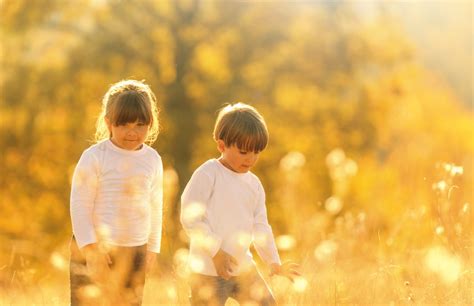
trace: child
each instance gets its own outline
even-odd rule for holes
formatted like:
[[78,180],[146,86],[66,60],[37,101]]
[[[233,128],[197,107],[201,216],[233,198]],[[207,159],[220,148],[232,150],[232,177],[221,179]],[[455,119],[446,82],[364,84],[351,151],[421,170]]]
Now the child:
[[111,86],[103,99],[102,112],[97,120],[96,143],[84,151],[75,169],[72,181],[70,204],[73,234],[71,245],[70,279],[71,305],[89,304],[94,305],[141,305],[146,271],[150,270],[154,263],[156,253],[160,252],[162,217],[162,179],[163,173],[161,157],[154,149],[144,143],[153,144],[158,134],[158,116],[155,96],[147,84],[133,80],[124,80]]
[[218,115],[214,130],[214,138],[221,155],[219,159],[208,160],[194,172],[181,197],[181,222],[190,239],[189,265],[191,272],[190,284],[192,305],[224,305],[229,296],[242,303],[247,302],[256,302],[261,305],[274,305],[275,301],[267,285],[256,269],[249,248],[252,241],[261,258],[270,265],[271,275],[278,274],[291,278],[300,274],[294,269],[298,266],[289,262],[282,265],[275,244],[271,228],[267,220],[264,189],[257,176],[248,171],[254,166],[261,151],[265,149],[268,139],[268,132],[263,118],[252,106],[240,103],[223,108]]

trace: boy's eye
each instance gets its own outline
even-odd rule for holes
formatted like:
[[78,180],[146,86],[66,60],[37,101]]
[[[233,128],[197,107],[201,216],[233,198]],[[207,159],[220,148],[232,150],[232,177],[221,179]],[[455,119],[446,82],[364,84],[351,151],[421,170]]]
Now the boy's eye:
[[240,151],[240,154],[244,155],[248,153],[245,151]]

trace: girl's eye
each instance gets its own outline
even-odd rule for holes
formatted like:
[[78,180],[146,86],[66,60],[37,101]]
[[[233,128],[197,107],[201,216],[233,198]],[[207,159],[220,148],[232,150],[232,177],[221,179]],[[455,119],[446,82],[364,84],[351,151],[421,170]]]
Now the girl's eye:
[[240,154],[245,155],[248,153],[244,151],[240,151]]

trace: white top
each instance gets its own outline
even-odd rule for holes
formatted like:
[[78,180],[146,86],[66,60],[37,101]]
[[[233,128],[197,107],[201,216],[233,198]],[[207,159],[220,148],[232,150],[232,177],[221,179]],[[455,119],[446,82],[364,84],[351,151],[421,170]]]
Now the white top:
[[194,172],[181,197],[181,222],[190,239],[190,251],[188,265],[192,272],[206,275],[217,276],[212,259],[220,248],[237,259],[239,264],[231,275],[237,275],[245,269],[254,264],[249,248],[252,242],[260,257],[268,264],[280,262],[271,227],[268,223],[265,202],[265,195],[263,187],[257,176],[250,172],[244,173],[237,173],[227,168],[214,158],[204,163]]
[[160,252],[162,225],[163,190],[162,185],[163,169],[161,157],[154,149],[144,144],[141,149],[135,151],[125,150],[118,147],[109,140],[105,140],[90,147],[84,151],[75,169],[72,181],[70,204],[70,209],[73,231],[79,249],[91,243],[104,242],[111,245],[129,247],[147,244],[148,250],[156,253]]

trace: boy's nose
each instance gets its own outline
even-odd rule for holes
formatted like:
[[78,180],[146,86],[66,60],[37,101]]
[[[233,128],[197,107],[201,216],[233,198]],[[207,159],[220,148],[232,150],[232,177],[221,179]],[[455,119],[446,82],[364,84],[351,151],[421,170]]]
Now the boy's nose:
[[248,158],[247,158],[246,162],[251,164],[255,163],[256,159],[257,159],[257,155],[253,154],[249,154]]

